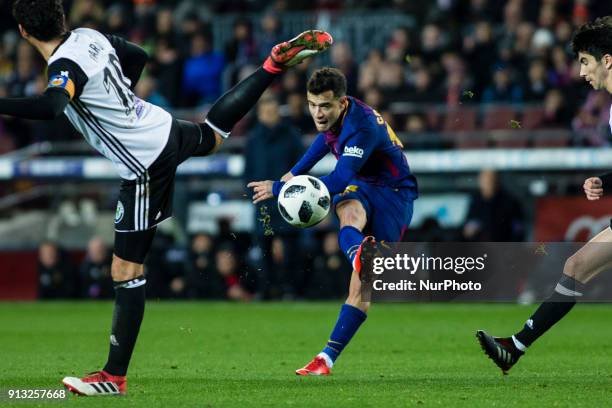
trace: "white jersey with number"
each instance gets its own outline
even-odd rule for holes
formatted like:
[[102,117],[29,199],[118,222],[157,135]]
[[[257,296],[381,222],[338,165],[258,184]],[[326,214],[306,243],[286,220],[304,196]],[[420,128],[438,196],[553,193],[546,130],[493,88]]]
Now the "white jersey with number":
[[130,89],[131,82],[123,74],[115,49],[104,35],[92,29],[80,28],[72,31],[65,41],[55,50],[48,62],[49,66],[61,59],[67,59],[75,63],[86,76],[85,84],[73,98],[74,86],[68,77],[68,72],[61,71],[59,75],[51,79],[50,87],[54,82],[62,86],[62,82],[72,86],[71,102],[67,106],[64,112],[72,124],[96,150],[113,162],[122,178],[130,180],[140,177],[159,155],[167,143],[172,121],[171,115],[162,109],[136,97]]

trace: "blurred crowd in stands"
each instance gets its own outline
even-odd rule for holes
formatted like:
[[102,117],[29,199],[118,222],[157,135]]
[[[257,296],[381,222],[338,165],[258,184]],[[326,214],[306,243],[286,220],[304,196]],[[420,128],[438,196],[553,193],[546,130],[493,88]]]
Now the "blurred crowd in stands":
[[[337,228],[333,215],[318,227],[302,230],[291,227],[283,221],[277,211],[268,206],[265,210],[266,218],[261,217],[263,205],[259,205],[255,214],[255,230],[250,233],[233,232],[231,219],[220,219],[216,234],[198,233],[181,242],[171,224],[162,223],[158,229],[150,252],[145,262],[147,282],[147,296],[153,299],[202,299],[244,301],[310,299],[337,299],[345,296],[352,269],[338,246]],[[478,190],[471,199],[464,225],[457,229],[442,228],[435,217],[427,218],[419,228],[410,228],[403,237],[404,241],[436,242],[447,241],[480,242],[520,242],[526,239],[525,216],[521,202],[501,187],[497,173],[484,169],[478,176]],[[44,299],[83,298],[99,299],[112,298],[113,290],[110,274],[112,247],[95,235],[87,244],[85,251],[63,250],[57,242],[44,241],[38,250],[39,298]],[[264,171],[262,167],[254,171],[256,175]]]
[[[567,137],[543,141],[542,145],[561,146],[571,144],[606,145],[610,142],[608,122],[610,99],[606,92],[593,92],[579,77],[579,68],[569,49],[571,34],[575,27],[595,17],[612,13],[612,3],[604,0],[441,0],[425,2],[365,0],[270,1],[256,0],[215,1],[203,3],[192,0],[173,1],[137,0],[130,2],[95,0],[66,1],[69,27],[93,27],[103,32],[121,35],[144,47],[150,55],[150,60],[136,90],[138,96],[170,110],[183,109],[193,110],[192,117],[202,117],[204,107],[260,64],[272,46],[292,35],[283,24],[283,16],[290,10],[312,15],[326,13],[341,21],[342,13],[363,11],[365,17],[384,8],[415,17],[415,27],[386,27],[390,33],[384,47],[374,48],[365,43],[358,46],[368,48],[367,57],[357,61],[341,24],[324,27],[339,39],[330,52],[329,63],[343,70],[347,76],[349,93],[361,98],[384,114],[389,123],[410,142],[410,135],[434,131],[453,133],[497,129],[572,129],[584,136],[577,141]],[[45,89],[44,64],[33,48],[20,39],[9,12],[0,15],[0,96],[19,96],[39,93]],[[319,59],[289,71],[272,89],[292,125],[304,135],[314,131],[305,106],[305,81]],[[38,141],[78,138],[62,118],[52,127],[35,122],[22,122],[3,117],[0,121],[0,154]],[[233,37],[221,47],[214,47],[213,28],[215,16],[233,15]],[[247,134],[257,123],[252,117],[235,130],[234,135]],[[508,146],[530,146],[539,142],[517,137]],[[492,143],[483,139],[479,142],[457,143],[458,148]],[[0,2],[7,11],[10,0]],[[248,18],[255,11],[258,18]]]
[[[297,299],[337,299],[345,295],[346,284],[350,276],[350,268],[338,246],[336,232],[318,232],[314,237],[293,237],[300,240],[301,251],[289,252],[287,246],[291,244],[281,235],[269,238],[271,250],[268,255],[257,245],[251,247],[249,235],[235,234],[215,236],[200,233],[192,236],[187,246],[176,245],[172,236],[159,230],[155,239],[155,245],[145,263],[147,282],[147,296],[152,299],[194,299],[248,301],[276,299],[290,300]],[[94,237],[89,241],[85,254],[66,251],[54,242],[48,241],[41,244],[38,251],[39,299],[85,298],[94,299],[108,299],[114,296],[110,271],[112,253],[110,248],[98,237]]]
[[[612,2],[603,0],[516,0],[356,1],[325,0],[307,1],[219,0],[210,2],[137,0],[130,2],[94,0],[65,1],[69,27],[89,27],[128,38],[146,49],[151,58],[136,88],[136,95],[188,119],[201,119],[210,103],[261,63],[273,45],[294,35],[283,22],[288,12],[313,16],[334,15],[326,29],[338,39],[327,55],[300,65],[284,74],[271,88],[251,114],[233,131],[234,138],[243,140],[246,168],[243,181],[280,178],[304,152],[303,136],[315,132],[305,101],[305,85],[310,72],[322,64],[331,64],[346,73],[349,94],[357,96],[381,112],[410,150],[430,148],[564,146],[568,145],[609,146],[609,94],[592,90],[579,76],[579,67],[569,48],[570,35],[577,26],[596,17],[612,14]],[[255,232],[238,234],[222,228],[218,235],[197,234],[181,245],[170,235],[159,231],[147,262],[148,296],[152,298],[191,298],[249,300],[295,298],[338,298],[344,294],[351,269],[338,248],[334,227],[297,233],[286,225],[273,210],[268,225],[262,225],[257,207]],[[435,218],[426,219],[418,229],[410,229],[406,240],[435,241],[520,241],[526,238],[524,208],[500,184],[496,173],[484,169],[479,176],[464,225],[457,229],[442,229]],[[39,293],[41,298],[105,298],[114,296],[109,277],[111,250],[100,238],[92,238],[84,254],[64,251],[56,242],[44,242],[39,249]],[[39,93],[45,90],[44,63],[32,47],[20,39],[9,12],[0,14],[0,96],[21,96]],[[0,154],[40,141],[81,140],[63,117],[50,124],[0,117]],[[414,17],[415,26],[383,27],[389,33],[382,47],[352,43],[340,23],[343,13],[363,13],[363,18],[388,9]],[[215,17],[230,16],[232,38],[220,46],[213,36]],[[552,130],[533,139],[530,130]],[[367,48],[363,58],[358,58],[356,46]],[[8,10],[10,2],[0,0],[3,10]]]

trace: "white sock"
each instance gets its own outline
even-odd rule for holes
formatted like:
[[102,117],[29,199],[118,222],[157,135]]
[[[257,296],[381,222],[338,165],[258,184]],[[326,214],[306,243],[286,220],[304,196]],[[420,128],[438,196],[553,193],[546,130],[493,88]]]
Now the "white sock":
[[325,361],[328,368],[332,368],[334,363],[331,358],[330,356],[323,352],[322,352],[317,355],[317,356],[323,358]]
[[525,353],[528,347],[523,344],[513,335],[512,338],[514,344],[516,348]]

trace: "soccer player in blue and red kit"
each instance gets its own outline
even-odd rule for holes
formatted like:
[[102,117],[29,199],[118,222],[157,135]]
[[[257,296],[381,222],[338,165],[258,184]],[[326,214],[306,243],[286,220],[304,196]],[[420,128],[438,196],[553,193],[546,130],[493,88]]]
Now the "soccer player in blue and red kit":
[[258,181],[247,184],[254,190],[253,199],[254,204],[278,196],[283,184],[294,176],[306,173],[321,159],[330,152],[336,157],[337,163],[333,171],[321,179],[333,197],[334,208],[340,222],[339,245],[353,267],[348,297],[342,307],[336,324],[325,347],[310,363],[295,372],[299,375],[329,375],[335,361],[365,320],[370,303],[362,299],[360,273],[363,262],[362,248],[376,246],[376,240],[390,242],[399,241],[410,222],[413,210],[413,202],[418,196],[416,178],[411,173],[400,140],[378,112],[357,99],[346,95],[346,77],[336,68],[323,68],[314,72],[307,84],[307,97],[310,112],[319,133],[313,143],[298,163],[279,181]]

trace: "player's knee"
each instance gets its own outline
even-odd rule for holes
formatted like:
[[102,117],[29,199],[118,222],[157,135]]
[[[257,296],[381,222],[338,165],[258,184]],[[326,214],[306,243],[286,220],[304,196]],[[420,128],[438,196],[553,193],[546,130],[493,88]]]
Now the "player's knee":
[[338,208],[337,212],[341,226],[341,227],[348,226],[352,226],[361,229],[365,226],[367,217],[365,211],[363,207],[360,203],[355,201],[356,202],[348,202],[344,205]]
[[113,281],[117,282],[130,280],[142,275],[143,273],[143,265],[128,261],[113,255],[113,259],[111,267],[111,274]]
[[564,274],[578,281],[583,281],[584,276],[588,271],[585,270],[586,261],[580,256],[578,255],[572,255],[566,260],[563,271]]

